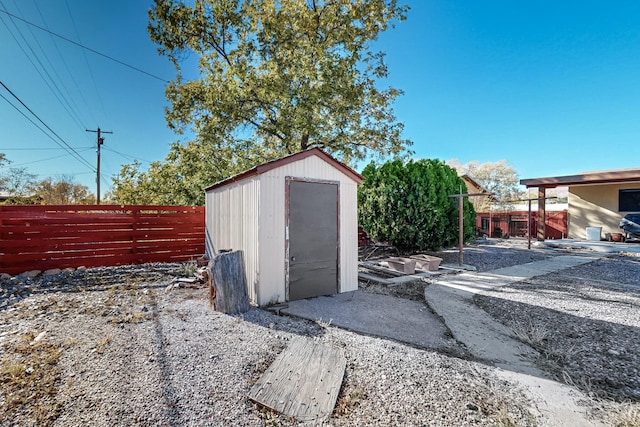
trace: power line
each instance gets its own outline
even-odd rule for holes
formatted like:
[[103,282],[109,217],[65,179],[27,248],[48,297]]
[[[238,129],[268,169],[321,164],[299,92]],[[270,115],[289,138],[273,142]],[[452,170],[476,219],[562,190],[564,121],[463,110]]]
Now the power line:
[[[13,19],[9,19],[20,36],[24,44],[28,48],[32,55],[31,57],[7,23],[0,16],[0,21],[4,24],[11,36],[47,86],[58,101],[70,115],[73,120],[77,120],[72,113],[64,103],[60,96],[64,99],[64,96],[55,82],[36,54],[24,35],[17,26]],[[4,9],[4,4],[0,0],[0,4]],[[4,10],[0,9],[0,13]],[[33,57],[37,63],[35,63]]]
[[0,96],[19,112],[40,130],[58,145],[64,148],[63,144],[66,148],[67,152],[79,161],[92,170],[94,170],[93,166],[62,138],[54,131],[34,112],[0,80],[0,85],[8,92],[25,108],[43,125],[54,135],[58,138],[62,145],[31,120],[28,116],[12,103],[7,98],[0,94]]
[[5,10],[0,10],[1,13],[4,13],[29,25],[46,32],[54,36],[80,47],[93,53],[108,59],[126,67],[129,68],[165,83],[169,83],[169,81],[161,77],[160,77],[129,64],[103,53],[79,43],[72,40],[31,22],[21,18]]
[[[65,95],[42,62],[25,36],[13,19],[9,18],[12,24],[24,43],[31,53],[37,64],[34,61],[14,34],[14,33],[0,16],[0,19],[7,29],[18,46],[19,47],[58,101],[80,128],[83,128],[80,118]],[[44,58],[48,63],[60,83],[65,90],[64,84],[57,73],[44,49],[43,49],[38,40],[29,27],[31,35],[42,52]],[[0,0],[1,11],[6,12],[6,5]]]
[[108,151],[112,152],[121,156],[124,158],[131,160],[139,160],[147,163],[151,163],[153,162],[145,159],[143,159],[120,152],[110,148],[104,147],[105,150]]
[[[21,147],[3,147],[1,148],[0,148],[3,152],[6,151],[46,151],[57,150],[66,149],[63,147],[33,147],[29,148]],[[81,149],[83,150],[92,148],[94,147],[75,147],[80,150]]]
[[[58,156],[57,156],[41,159],[23,163],[17,164],[13,166],[16,167],[28,165],[56,159],[59,158],[65,157],[67,155],[60,155]],[[86,151],[92,148],[93,147],[90,147],[80,151]]]

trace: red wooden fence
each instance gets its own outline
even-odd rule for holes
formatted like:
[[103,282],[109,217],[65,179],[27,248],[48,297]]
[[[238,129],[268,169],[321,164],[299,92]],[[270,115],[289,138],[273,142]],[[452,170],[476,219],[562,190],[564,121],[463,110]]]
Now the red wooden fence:
[[205,250],[205,207],[156,206],[66,205],[62,206],[40,205],[0,206],[0,272],[16,274],[29,270],[86,266],[107,266],[153,262],[185,261],[201,255]]

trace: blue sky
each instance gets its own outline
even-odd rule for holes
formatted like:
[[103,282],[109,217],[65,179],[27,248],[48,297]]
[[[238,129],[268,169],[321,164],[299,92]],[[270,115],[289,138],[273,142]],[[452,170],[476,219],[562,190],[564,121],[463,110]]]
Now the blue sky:
[[[417,158],[458,159],[462,162],[507,160],[525,178],[577,173],[581,171],[636,167],[640,166],[640,13],[640,2],[568,1],[531,1],[413,0],[407,20],[381,36],[372,49],[386,52],[390,76],[384,83],[405,91],[394,106],[398,119],[405,124],[405,136],[413,141]],[[145,166],[151,161],[164,159],[171,142],[189,138],[171,133],[164,119],[164,83],[37,30],[0,12],[0,80],[85,160],[74,159],[0,97],[0,150],[18,167],[25,167],[41,179],[66,175],[95,190],[95,134],[84,131],[99,127],[108,131],[102,151],[102,192],[106,191],[121,165],[137,159]],[[145,0],[88,1],[84,0],[0,0],[0,8],[168,81],[176,75],[170,62],[158,55],[147,33],[147,11],[153,2]],[[17,101],[0,86],[0,93],[18,107]]]

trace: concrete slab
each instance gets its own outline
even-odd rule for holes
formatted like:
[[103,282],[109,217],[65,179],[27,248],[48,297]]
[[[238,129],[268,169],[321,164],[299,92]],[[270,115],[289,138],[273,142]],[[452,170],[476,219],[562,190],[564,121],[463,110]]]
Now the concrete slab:
[[492,362],[507,369],[534,375],[543,375],[540,371],[532,370],[533,365],[523,361],[532,356],[532,349],[526,348],[518,341],[512,338],[510,331],[473,303],[473,295],[540,275],[587,263],[598,259],[594,257],[566,255],[481,273],[468,272],[452,276],[443,276],[434,283],[425,288],[425,298],[428,304],[438,315],[442,317],[456,339],[465,344],[473,355]]
[[541,242],[535,242],[534,245],[541,247],[548,247],[565,249],[580,248],[597,252],[610,253],[619,253],[623,252],[632,253],[640,253],[640,242],[625,243],[621,242],[595,241],[589,241],[577,239],[562,239],[560,240],[548,240]]
[[440,318],[432,313],[425,303],[386,295],[373,294],[360,290],[331,296],[314,298],[289,302],[289,307],[281,310],[282,313],[312,320],[320,320],[347,329],[364,334],[388,338],[423,348],[438,349],[445,347],[445,342],[450,340],[449,331]]
[[473,303],[473,295],[490,289],[507,285],[529,278],[593,261],[598,258],[579,256],[560,256],[549,259],[482,273],[465,273],[450,277],[444,276],[435,283],[425,288],[426,301],[435,312],[442,317],[456,339],[464,344],[472,354],[491,363],[498,368],[497,374],[508,380],[524,386],[525,393],[530,397],[539,416],[538,420],[541,426],[548,427],[559,425],[570,427],[584,426],[599,427],[603,424],[589,418],[578,402],[585,397],[577,391],[551,380],[532,362],[537,354],[535,350],[513,338],[510,330]]

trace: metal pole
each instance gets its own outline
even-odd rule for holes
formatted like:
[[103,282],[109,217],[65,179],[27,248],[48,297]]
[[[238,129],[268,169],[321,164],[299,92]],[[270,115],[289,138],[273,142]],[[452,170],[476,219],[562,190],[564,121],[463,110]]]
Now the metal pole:
[[96,204],[100,205],[100,154],[101,150],[100,147],[104,142],[104,138],[100,134],[105,133],[111,134],[114,132],[108,131],[102,131],[98,126],[97,130],[92,130],[86,129],[87,132],[93,132],[97,133],[97,150],[96,148],[97,155],[97,159],[96,182],[97,186],[96,199]]
[[528,249],[531,249],[531,199],[528,199],[528,216],[527,225],[528,243]]
[[96,200],[96,204],[100,205],[100,193],[101,195],[100,186],[100,152],[101,152],[100,148],[102,144],[101,136],[101,131],[99,127],[97,129],[97,170],[96,181],[97,185]]
[[458,198],[459,204],[458,202],[459,216],[459,265],[462,266],[463,264],[463,244],[464,238],[463,225],[464,221],[463,212],[463,197],[461,194]]

